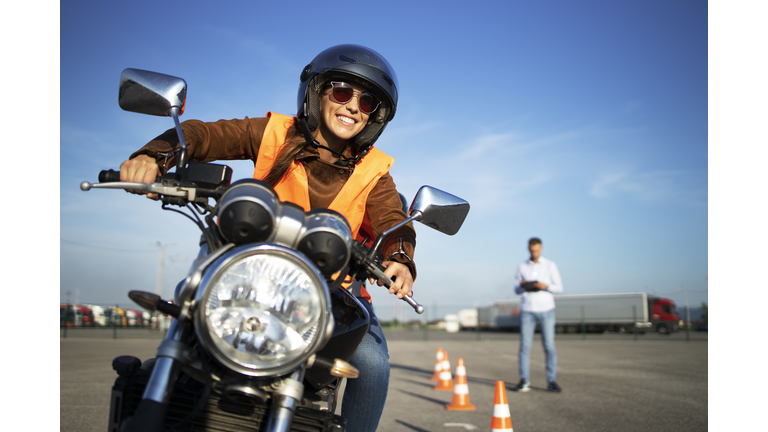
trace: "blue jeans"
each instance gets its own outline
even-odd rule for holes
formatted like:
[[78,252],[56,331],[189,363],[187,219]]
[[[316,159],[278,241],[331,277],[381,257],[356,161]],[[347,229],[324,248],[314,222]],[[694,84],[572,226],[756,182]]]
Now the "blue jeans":
[[348,432],[357,432],[376,431],[387,397],[390,373],[389,354],[383,331],[370,303],[366,299],[359,299],[369,312],[371,321],[369,329],[350,362],[361,373],[357,379],[348,379],[342,402],[342,416],[346,419]]
[[537,321],[539,323],[544,350],[546,358],[546,371],[548,383],[556,380],[556,369],[557,359],[554,340],[555,333],[554,329],[555,325],[555,309],[545,312],[528,312],[522,311],[520,317],[520,337],[519,360],[519,370],[520,378],[530,382],[529,363],[530,365],[530,352],[534,333]]

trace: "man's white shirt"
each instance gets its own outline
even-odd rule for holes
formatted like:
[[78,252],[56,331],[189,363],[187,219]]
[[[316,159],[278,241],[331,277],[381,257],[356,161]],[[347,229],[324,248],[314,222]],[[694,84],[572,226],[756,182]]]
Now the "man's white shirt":
[[[516,276],[515,292],[521,295],[521,310],[527,312],[546,312],[555,308],[554,297],[552,293],[559,293],[563,292],[563,287],[560,275],[556,264],[552,261],[540,256],[535,264],[529,259],[519,265]],[[527,292],[520,287],[521,280],[533,282],[539,282],[549,285],[547,289],[534,292]]]

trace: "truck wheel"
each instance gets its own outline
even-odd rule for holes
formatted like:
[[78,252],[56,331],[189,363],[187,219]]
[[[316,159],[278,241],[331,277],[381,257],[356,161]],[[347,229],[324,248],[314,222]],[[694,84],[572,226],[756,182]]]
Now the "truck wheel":
[[557,333],[561,334],[565,332],[565,328],[561,325],[557,325],[555,328],[556,333]]
[[620,326],[618,330],[618,331],[620,334],[624,334],[628,332],[627,327],[625,326]]
[[657,329],[658,333],[661,334],[665,334],[663,335],[669,334],[669,331],[666,325],[659,325]]

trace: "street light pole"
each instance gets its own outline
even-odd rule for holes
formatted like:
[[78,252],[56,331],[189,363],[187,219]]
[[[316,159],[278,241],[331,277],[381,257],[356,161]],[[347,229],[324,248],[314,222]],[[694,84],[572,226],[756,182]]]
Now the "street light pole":
[[686,340],[690,342],[690,317],[689,306],[687,290],[684,285],[683,287],[684,293],[685,293],[686,303]]
[[156,285],[156,294],[163,298],[163,278],[164,256],[164,247],[161,242],[157,241],[156,244],[160,250],[159,255],[159,259],[157,272]]
[[[164,277],[164,248],[171,245],[164,245],[160,242],[158,240],[155,244],[160,248],[159,256],[158,267],[157,271],[155,292],[161,299],[164,298],[164,289],[163,285]],[[159,323],[161,315],[158,311],[154,311],[153,314],[155,318],[155,324],[159,329]]]

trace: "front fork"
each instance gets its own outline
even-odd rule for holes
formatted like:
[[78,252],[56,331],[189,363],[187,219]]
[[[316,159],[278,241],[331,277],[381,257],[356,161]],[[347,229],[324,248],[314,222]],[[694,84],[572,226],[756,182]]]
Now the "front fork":
[[166,337],[158,349],[157,358],[141,400],[134,415],[127,419],[120,432],[163,432],[167,405],[173,388],[179,375],[183,363],[189,354],[189,347],[183,342],[188,334],[190,327],[174,319],[171,324]]
[[287,432],[290,430],[296,407],[303,397],[303,382],[305,371],[305,366],[303,365],[292,373],[290,377],[283,380],[282,385],[278,390],[273,393],[271,409],[269,420],[267,427],[267,432]]
[[166,404],[169,400],[172,388],[178,377],[182,365],[189,353],[189,347],[182,341],[186,335],[184,329],[189,327],[179,323],[179,320],[174,319],[171,324],[166,337],[158,349],[157,354],[157,359],[142,398],[144,400],[150,400],[164,404]]

